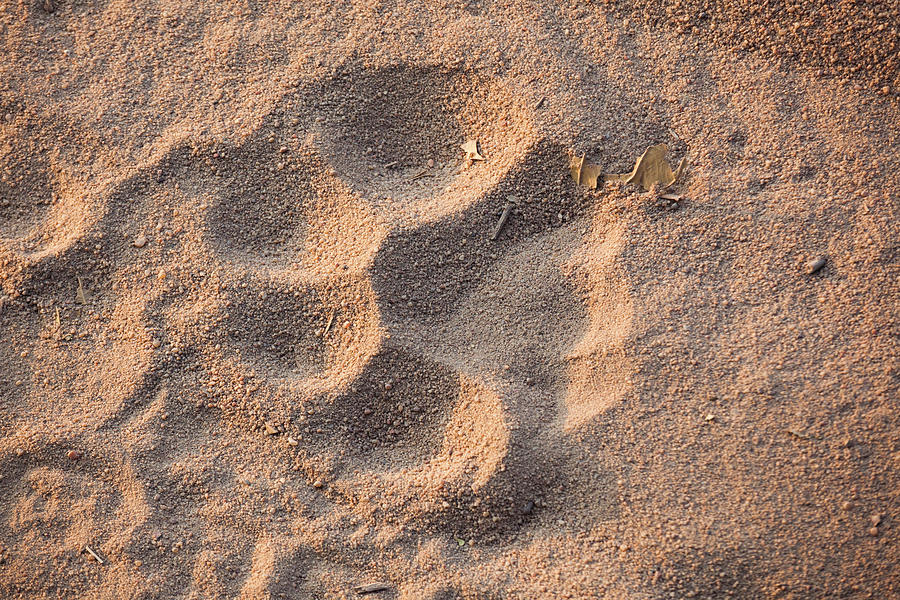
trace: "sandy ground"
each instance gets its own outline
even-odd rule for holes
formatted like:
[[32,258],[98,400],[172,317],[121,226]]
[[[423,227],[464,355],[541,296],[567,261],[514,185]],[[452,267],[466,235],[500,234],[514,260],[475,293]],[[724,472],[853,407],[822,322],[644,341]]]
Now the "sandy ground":
[[[448,600],[458,598],[900,598],[900,224],[899,3],[665,1],[652,5],[611,2],[141,2],[72,0],[9,0],[0,14],[0,597],[24,598],[358,598]],[[690,165],[667,199],[615,181],[590,190],[569,178],[570,155],[581,155],[612,172],[627,172],[644,149],[661,142]],[[468,161],[459,145],[475,139],[485,161]],[[509,217],[494,241],[490,238],[506,206]]]

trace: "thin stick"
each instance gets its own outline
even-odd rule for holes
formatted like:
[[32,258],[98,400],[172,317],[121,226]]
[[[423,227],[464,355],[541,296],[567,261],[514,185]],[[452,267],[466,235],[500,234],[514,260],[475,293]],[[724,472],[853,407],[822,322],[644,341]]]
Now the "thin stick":
[[424,177],[428,175],[428,169],[426,168],[421,171],[415,175],[411,178],[411,181],[414,181]]
[[323,334],[323,337],[327,336],[328,333],[333,323],[335,314],[336,313],[332,312]]
[[85,549],[85,550],[98,561],[101,565],[105,564],[104,560],[93,550],[88,546],[86,544]]
[[506,223],[512,210],[513,206],[512,204],[507,204],[504,209],[496,226],[490,238],[492,241],[496,241],[502,229]]
[[360,595],[365,595],[389,590],[391,586],[386,583],[374,583],[372,584],[364,585],[355,587],[355,591]]

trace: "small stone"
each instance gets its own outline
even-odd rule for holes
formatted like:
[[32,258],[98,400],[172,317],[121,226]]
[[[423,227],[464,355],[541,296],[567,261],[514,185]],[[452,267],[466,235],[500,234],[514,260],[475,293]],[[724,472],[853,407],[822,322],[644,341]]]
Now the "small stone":
[[392,383],[389,382],[384,385],[384,389],[387,390],[391,390],[393,386],[392,387]]
[[372,414],[372,409],[368,408],[364,408],[363,413],[364,415],[368,416]]
[[533,512],[535,507],[535,503],[533,501],[529,501],[525,503],[525,504],[522,508],[522,513],[525,515],[531,515]]
[[883,86],[880,91],[882,95],[888,95],[890,92],[890,87],[888,86]]
[[73,449],[68,451],[66,455],[70,460],[75,461],[79,460],[82,456],[82,453],[79,451]]
[[427,164],[428,168],[433,168],[435,164],[435,163],[434,159],[428,159]]
[[288,445],[294,447],[298,445],[299,443],[297,440],[292,437],[287,437],[287,441],[286,439]]
[[868,531],[869,534],[874,537],[878,537],[879,531],[877,527],[870,527]]
[[162,345],[161,344],[160,340],[154,338],[154,339],[151,340],[151,346],[154,348],[158,348]]
[[133,243],[134,247],[139,248],[143,248],[147,243],[147,238],[145,235],[141,234],[134,239]]
[[272,436],[272,435],[276,435],[278,432],[277,428],[269,421],[265,421],[264,426],[265,424],[265,428],[266,434]]
[[323,488],[324,487],[324,483],[322,480],[318,479],[314,481],[313,486],[314,488],[319,489]]
[[134,564],[136,567],[140,567],[143,565],[143,561],[139,559],[134,560]]
[[810,275],[814,274],[820,270],[824,267],[827,261],[826,257],[820,256],[806,263],[806,273]]
[[849,511],[852,507],[852,503],[849,501],[844,501],[841,505],[841,509],[845,511]]
[[870,518],[870,522],[871,522],[873,526],[878,526],[881,522],[882,518],[880,514],[873,514]]
[[20,457],[24,455],[25,451],[21,448],[17,448],[15,451],[16,456]]
[[5,114],[4,118],[7,123],[12,123],[14,117],[13,116],[11,113],[6,113],[8,114]]

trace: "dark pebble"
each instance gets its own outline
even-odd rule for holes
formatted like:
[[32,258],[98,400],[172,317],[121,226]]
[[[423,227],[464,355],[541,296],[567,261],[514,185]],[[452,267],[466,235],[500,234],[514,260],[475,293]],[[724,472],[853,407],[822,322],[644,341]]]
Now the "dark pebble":
[[535,507],[535,503],[532,501],[528,501],[522,508],[522,513],[525,515],[529,515],[533,513]]

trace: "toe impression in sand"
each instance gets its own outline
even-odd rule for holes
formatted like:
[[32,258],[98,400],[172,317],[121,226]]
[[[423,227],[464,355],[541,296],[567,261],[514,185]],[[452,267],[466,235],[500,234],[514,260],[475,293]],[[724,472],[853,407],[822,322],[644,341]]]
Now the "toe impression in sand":
[[637,160],[631,173],[611,174],[603,173],[600,166],[585,162],[585,155],[572,157],[570,165],[571,174],[576,183],[595,189],[605,181],[621,181],[628,184],[637,184],[648,192],[655,183],[667,188],[680,179],[687,165],[687,161],[684,157],[677,168],[673,171],[665,156],[668,150],[667,145],[663,143],[649,147]]

